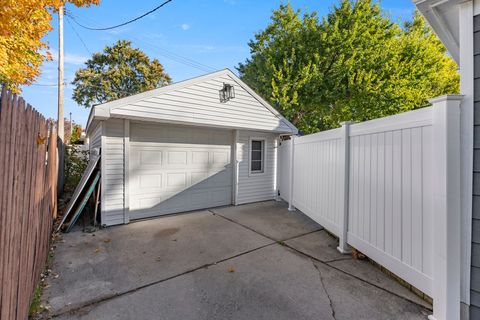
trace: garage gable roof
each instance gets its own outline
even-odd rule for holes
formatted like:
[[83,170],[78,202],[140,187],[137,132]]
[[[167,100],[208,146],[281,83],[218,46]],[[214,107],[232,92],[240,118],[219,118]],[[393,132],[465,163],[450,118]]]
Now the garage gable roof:
[[[123,118],[141,121],[152,121],[193,125],[278,132],[279,133],[298,133],[297,128],[286,119],[232,72],[228,69],[219,71],[187,80],[163,87],[95,106],[91,110],[87,125],[87,133],[93,122],[113,118]],[[220,102],[219,93],[225,83],[233,85],[236,97],[226,102]]]

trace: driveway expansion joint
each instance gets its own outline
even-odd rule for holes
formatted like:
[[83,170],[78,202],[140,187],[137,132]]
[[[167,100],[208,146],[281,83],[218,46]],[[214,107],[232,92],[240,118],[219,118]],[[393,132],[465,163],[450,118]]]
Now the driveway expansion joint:
[[204,264],[198,267],[193,268],[172,276],[158,280],[121,292],[116,292],[112,294],[96,299],[88,301],[71,309],[58,312],[50,315],[51,318],[56,318],[65,315],[73,315],[86,308],[92,307],[102,303],[108,301],[127,295],[134,293],[138,291],[173,279],[178,278],[184,275],[192,273],[199,270],[204,269],[229,260],[251,253],[269,246],[275,245],[277,242],[272,242],[240,253],[211,263]]
[[320,226],[320,229],[315,230],[304,233],[284,239],[276,239],[270,236],[264,234],[250,227],[239,222],[224,216],[213,210],[207,210],[210,212],[215,216],[219,217],[249,230],[256,233],[257,234],[277,243],[281,245],[287,245],[283,242],[287,241],[302,237],[310,234],[324,230],[324,228]]

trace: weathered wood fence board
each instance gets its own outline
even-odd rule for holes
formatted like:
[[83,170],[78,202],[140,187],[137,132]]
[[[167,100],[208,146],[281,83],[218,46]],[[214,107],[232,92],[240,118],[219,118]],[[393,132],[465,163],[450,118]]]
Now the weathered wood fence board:
[[1,93],[0,116],[0,281],[1,285],[0,300],[0,319],[27,319],[31,298],[47,258],[53,219],[56,215],[56,175],[57,159],[56,142],[57,138],[54,128],[50,127],[46,119],[22,99],[3,88]]

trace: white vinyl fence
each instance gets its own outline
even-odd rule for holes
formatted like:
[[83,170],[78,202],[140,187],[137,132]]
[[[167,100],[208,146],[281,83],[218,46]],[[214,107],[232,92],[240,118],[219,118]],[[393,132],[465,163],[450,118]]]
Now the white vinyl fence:
[[459,163],[460,142],[459,117],[460,96],[447,96],[431,100],[433,106],[380,119],[354,124],[345,123],[340,128],[283,141],[279,149],[279,187],[280,197],[289,202],[291,208],[295,207],[339,237],[339,250],[347,253],[349,244],[434,299],[434,319],[456,319],[457,307],[448,305],[446,301],[459,301],[460,248]]

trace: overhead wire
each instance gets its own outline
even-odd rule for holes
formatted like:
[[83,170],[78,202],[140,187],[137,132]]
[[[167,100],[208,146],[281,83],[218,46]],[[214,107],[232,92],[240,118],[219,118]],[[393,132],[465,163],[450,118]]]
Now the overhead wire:
[[[128,36],[131,38],[138,42],[139,42],[151,47],[158,54],[171,60],[185,65],[205,72],[209,72],[217,70],[217,68],[212,67],[202,63],[186,57],[179,55],[168,50],[151,43],[147,41],[134,36]],[[85,20],[95,25],[99,25],[94,21],[83,16],[75,15],[71,11],[66,11],[66,15],[75,22],[79,19]]]
[[[151,10],[142,15],[123,23],[111,27],[101,28],[94,28],[86,26],[76,20],[80,18],[84,20],[90,20],[90,23],[98,25],[98,23],[88,18],[75,15],[69,10],[65,10],[65,14],[67,22],[88,53],[92,54],[85,42],[74,27],[71,21],[83,28],[94,31],[108,31],[128,24],[138,20],[156,11],[173,0],[168,0]],[[210,72],[217,69],[194,60],[174,53],[158,46],[136,37],[130,36],[130,37],[155,49],[156,49],[157,53],[171,60],[202,71]],[[32,83],[33,86],[53,87],[57,87],[59,84],[52,84]],[[118,93],[128,93],[128,92],[120,90],[112,90]],[[70,83],[64,83],[65,86],[70,86]],[[102,88],[99,86],[92,86],[95,87]]]
[[81,37],[70,21],[71,19],[67,14],[66,16],[66,20],[69,25],[73,31],[76,35],[78,39],[79,39],[83,46],[90,55],[93,53],[89,50],[89,49],[86,44]]
[[110,30],[127,25],[145,17],[146,16],[156,11],[172,1],[173,0],[167,0],[159,5],[153,9],[135,18],[125,22],[109,27],[102,27],[98,28],[86,26],[76,21],[74,22],[76,23],[81,27],[89,30],[96,31],[103,31]]

